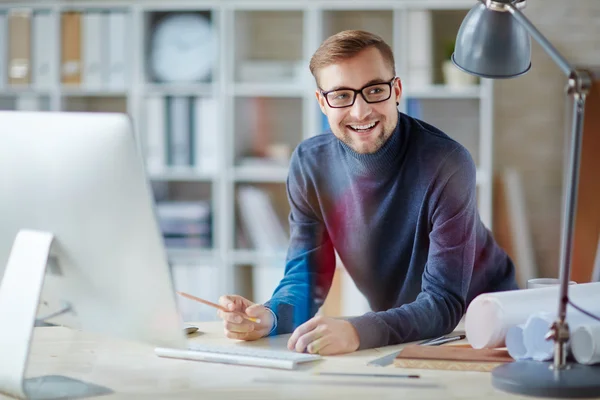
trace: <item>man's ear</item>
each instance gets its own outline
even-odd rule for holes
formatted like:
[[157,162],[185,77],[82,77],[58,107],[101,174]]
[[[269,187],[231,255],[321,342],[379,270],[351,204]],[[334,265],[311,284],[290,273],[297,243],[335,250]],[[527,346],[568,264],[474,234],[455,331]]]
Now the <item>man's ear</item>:
[[319,91],[320,90],[315,90],[315,95],[318,102],[321,110],[324,115],[327,115],[325,110],[327,105],[326,105],[324,97],[323,97]]
[[400,79],[399,78],[394,81],[394,87],[393,87],[395,99],[396,102],[398,106],[402,95],[402,84]]

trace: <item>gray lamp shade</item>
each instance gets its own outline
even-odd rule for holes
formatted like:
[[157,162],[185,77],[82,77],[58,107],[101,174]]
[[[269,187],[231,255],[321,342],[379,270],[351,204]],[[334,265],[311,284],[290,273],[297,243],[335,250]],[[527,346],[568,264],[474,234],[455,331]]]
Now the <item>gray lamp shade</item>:
[[527,72],[531,66],[531,39],[527,32],[509,12],[505,12],[490,10],[483,3],[479,2],[469,12],[461,24],[456,40],[455,51],[452,57],[453,63],[460,69],[468,73],[485,78],[509,78],[518,76]]

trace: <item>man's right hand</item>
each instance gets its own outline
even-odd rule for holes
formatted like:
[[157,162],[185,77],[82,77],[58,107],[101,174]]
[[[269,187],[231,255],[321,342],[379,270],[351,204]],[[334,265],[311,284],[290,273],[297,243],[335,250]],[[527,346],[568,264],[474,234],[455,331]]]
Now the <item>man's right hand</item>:
[[[231,312],[226,312],[219,310],[217,313],[220,318],[223,319],[225,336],[229,338],[249,341],[256,340],[265,336],[270,332],[273,326],[274,322],[273,314],[263,304],[256,304],[238,295],[228,295],[219,297],[219,304]],[[260,320],[260,322],[251,322],[235,312],[238,312]]]

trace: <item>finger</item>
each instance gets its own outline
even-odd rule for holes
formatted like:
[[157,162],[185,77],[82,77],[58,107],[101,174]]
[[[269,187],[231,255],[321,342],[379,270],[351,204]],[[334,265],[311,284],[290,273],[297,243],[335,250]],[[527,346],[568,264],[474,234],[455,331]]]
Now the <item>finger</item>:
[[295,351],[300,353],[304,352],[311,343],[320,338],[324,336],[324,326],[320,325],[313,330],[301,336],[296,343],[295,347]]
[[289,350],[294,350],[297,342],[300,337],[310,331],[316,328],[321,321],[321,317],[315,317],[301,325],[293,332],[288,341],[288,345],[287,346]]
[[[232,311],[236,309],[237,304],[236,304],[236,296],[232,296],[226,295],[225,296],[221,296],[219,299],[219,304],[227,309]],[[239,302],[237,302],[237,303],[241,303]]]
[[325,354],[325,350],[331,343],[331,336],[325,336],[315,340],[307,346],[307,352],[311,354]]
[[220,309],[217,313],[220,318],[225,321],[238,324],[244,322],[244,318],[240,315],[236,313],[230,312],[224,312]]
[[234,339],[243,340],[247,338],[248,337],[248,333],[246,332],[247,333],[230,332],[232,331],[225,330],[225,335],[227,338]]
[[241,333],[246,333],[254,331],[254,324],[243,323],[241,324],[233,323],[226,321],[224,321],[224,325],[225,329],[232,332]]
[[264,305],[260,304],[254,304],[245,309],[246,316],[258,318],[262,318],[265,312],[267,312],[266,308]]

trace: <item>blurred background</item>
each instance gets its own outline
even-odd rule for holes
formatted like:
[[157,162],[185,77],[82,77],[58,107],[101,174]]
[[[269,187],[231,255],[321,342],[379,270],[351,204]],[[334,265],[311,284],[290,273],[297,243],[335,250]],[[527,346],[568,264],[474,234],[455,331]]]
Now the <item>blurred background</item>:
[[[0,109],[105,112],[125,112],[130,116],[157,203],[157,214],[168,253],[176,288],[215,302],[223,293],[237,293],[258,302],[267,301],[283,274],[288,236],[288,207],[285,186],[289,156],[301,140],[323,133],[329,127],[314,98],[315,85],[308,69],[309,58],[325,38],[344,29],[364,29],[381,35],[395,51],[397,75],[403,80],[404,94],[399,110],[437,126],[469,149],[478,167],[478,203],[482,219],[517,264],[520,285],[534,277],[557,277],[565,166],[570,143],[567,136],[570,106],[564,95],[565,77],[534,41],[531,71],[520,78],[502,81],[478,80],[457,70],[449,60],[460,23],[476,0],[374,0],[368,1],[292,0],[52,1],[0,1]],[[528,0],[524,13],[573,64],[600,69],[600,0]],[[600,219],[600,102],[597,83],[587,102],[572,279],[578,282],[592,281],[594,264],[598,265]],[[357,315],[369,309],[338,261],[338,274],[322,312],[329,315]],[[183,300],[179,303],[186,320],[214,320],[214,310]]]

